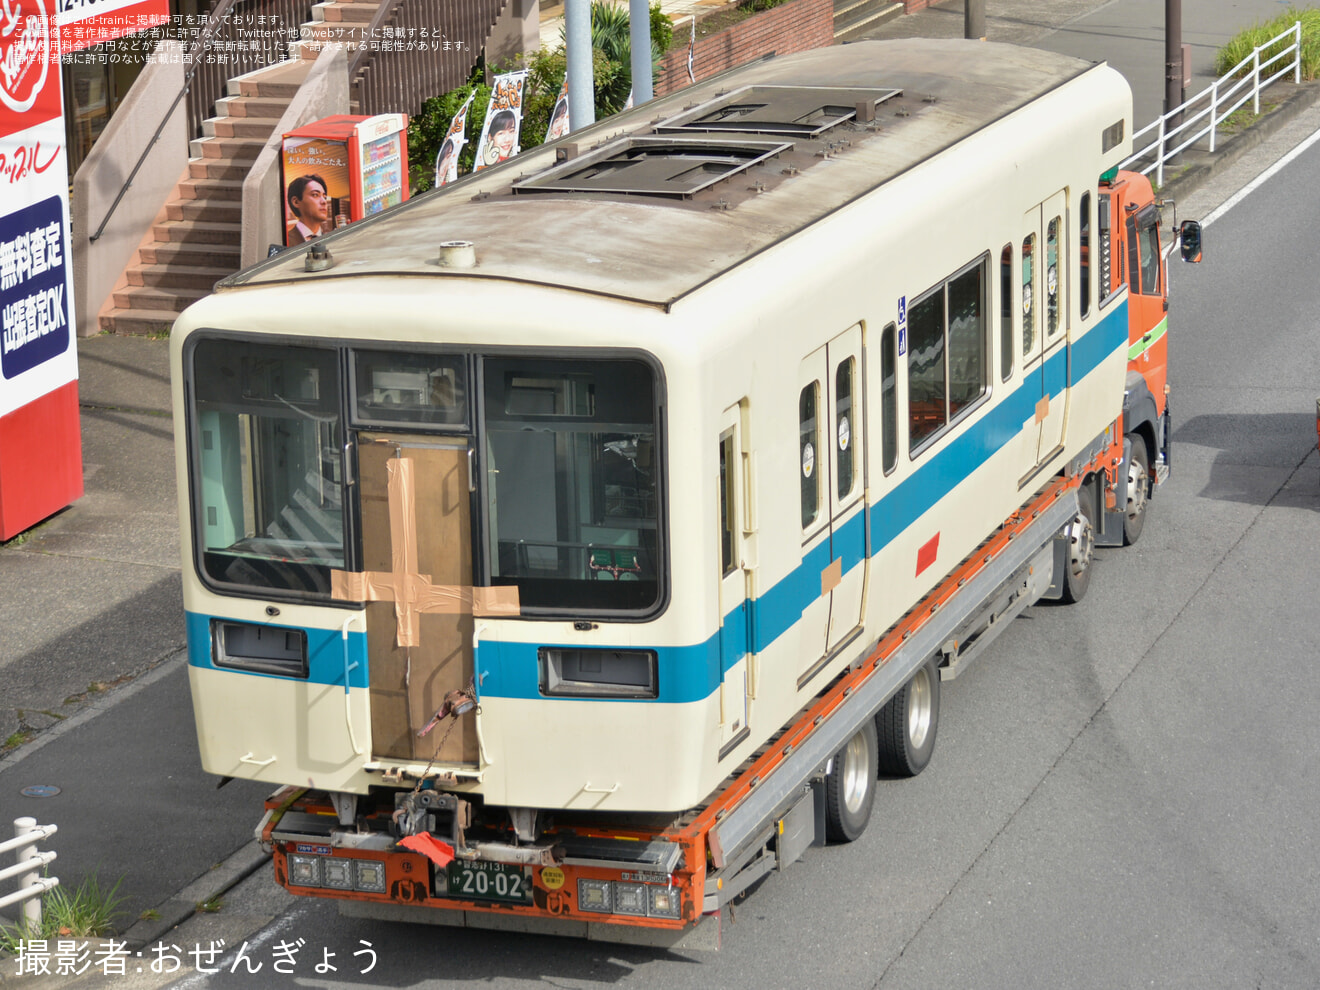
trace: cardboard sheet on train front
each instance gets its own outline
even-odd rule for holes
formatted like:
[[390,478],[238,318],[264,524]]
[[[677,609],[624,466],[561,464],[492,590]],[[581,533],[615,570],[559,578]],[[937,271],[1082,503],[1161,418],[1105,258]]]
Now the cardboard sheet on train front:
[[[421,612],[416,646],[400,647],[395,602],[384,600],[367,604],[367,631],[371,681],[372,745],[374,756],[447,764],[477,764],[478,750],[473,716],[441,721],[423,738],[416,735],[441,706],[448,691],[468,688],[473,676],[472,642],[473,622],[472,612]],[[435,585],[470,587],[472,583],[467,449],[408,445],[408,438],[392,437],[383,443],[364,435],[359,446],[364,570],[390,573],[403,550],[394,543],[410,534],[393,532],[389,501],[388,462],[396,456],[411,459],[411,502],[417,571]]]

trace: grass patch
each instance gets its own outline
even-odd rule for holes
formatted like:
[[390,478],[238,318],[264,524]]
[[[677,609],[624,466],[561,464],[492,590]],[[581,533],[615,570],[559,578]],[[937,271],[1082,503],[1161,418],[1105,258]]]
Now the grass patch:
[[223,897],[214,897],[196,904],[196,911],[200,913],[218,913],[223,907]]
[[0,746],[0,752],[7,752],[17,748],[29,741],[33,736],[32,732],[24,729],[15,732],[8,737]]
[[43,911],[41,923],[37,928],[30,930],[23,924],[13,928],[0,928],[0,952],[17,955],[20,942],[36,939],[80,938],[99,937],[114,933],[114,921],[120,914],[119,907],[126,898],[118,893],[123,877],[107,890],[102,890],[96,875],[92,874],[83,881],[75,891],[57,886],[43,895]]
[[[1254,50],[1300,21],[1302,25],[1301,58],[1301,72],[1303,80],[1312,81],[1320,74],[1320,9],[1312,7],[1289,7],[1284,12],[1265,22],[1259,22],[1238,33],[1216,52],[1215,70],[1221,76],[1226,74],[1243,59],[1249,58]],[[1262,62],[1289,45],[1292,39],[1285,39],[1261,53]],[[1252,69],[1249,63],[1238,75],[1248,75]],[[1278,66],[1271,66],[1271,72],[1278,71]]]

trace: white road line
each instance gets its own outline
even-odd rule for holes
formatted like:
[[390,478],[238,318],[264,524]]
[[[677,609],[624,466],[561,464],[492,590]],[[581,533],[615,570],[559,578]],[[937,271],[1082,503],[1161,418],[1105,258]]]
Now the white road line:
[[1320,140],[1320,128],[1227,200],[1201,221],[1202,227],[1208,227],[1293,161]]

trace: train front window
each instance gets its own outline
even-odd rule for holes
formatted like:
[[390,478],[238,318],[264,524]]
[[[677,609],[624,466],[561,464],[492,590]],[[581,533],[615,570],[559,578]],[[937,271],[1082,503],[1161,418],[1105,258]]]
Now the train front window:
[[331,568],[344,568],[344,537],[342,453],[344,443],[340,419],[338,359],[334,350],[205,338],[192,349],[193,419],[191,437],[198,554],[204,576],[217,583],[278,592],[329,594]]
[[486,358],[484,365],[484,399],[487,553],[492,585],[517,585],[522,609],[645,611],[656,607],[660,597],[659,462],[656,440],[656,385],[651,367],[638,360],[558,360]]

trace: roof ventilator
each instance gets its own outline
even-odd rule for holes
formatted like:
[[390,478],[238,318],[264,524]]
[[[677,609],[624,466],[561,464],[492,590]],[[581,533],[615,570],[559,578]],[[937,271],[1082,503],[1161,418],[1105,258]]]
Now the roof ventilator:
[[658,123],[655,128],[658,133],[731,132],[805,138],[816,138],[835,126],[847,122],[867,123],[875,119],[875,107],[903,93],[898,89],[779,86],[749,86],[724,94]]

